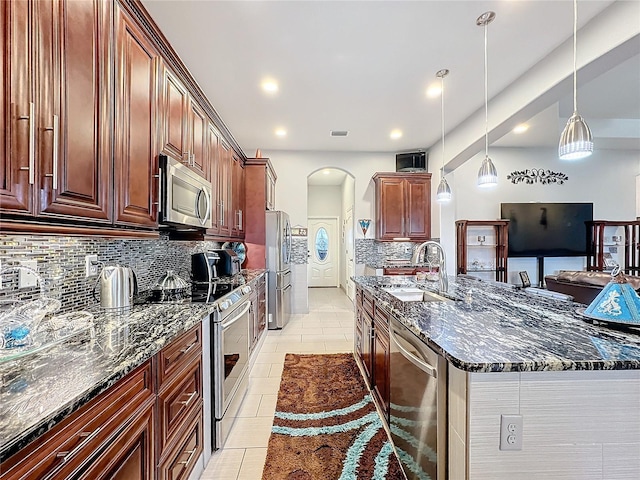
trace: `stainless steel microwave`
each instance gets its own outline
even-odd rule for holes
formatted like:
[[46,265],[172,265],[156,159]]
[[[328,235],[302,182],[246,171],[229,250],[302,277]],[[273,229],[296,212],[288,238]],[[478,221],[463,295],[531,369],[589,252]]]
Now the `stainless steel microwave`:
[[210,182],[174,158],[164,155],[159,155],[160,175],[160,195],[159,224],[177,227],[189,227],[210,228],[212,224],[211,216],[212,196],[212,186]]

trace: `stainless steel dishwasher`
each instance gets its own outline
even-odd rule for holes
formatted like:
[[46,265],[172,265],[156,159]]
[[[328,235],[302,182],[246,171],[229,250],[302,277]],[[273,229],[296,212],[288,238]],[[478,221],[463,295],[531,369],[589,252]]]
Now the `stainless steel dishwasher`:
[[442,480],[446,478],[447,412],[447,364],[445,359],[437,354],[394,317],[390,320],[390,430],[395,449],[408,480]]

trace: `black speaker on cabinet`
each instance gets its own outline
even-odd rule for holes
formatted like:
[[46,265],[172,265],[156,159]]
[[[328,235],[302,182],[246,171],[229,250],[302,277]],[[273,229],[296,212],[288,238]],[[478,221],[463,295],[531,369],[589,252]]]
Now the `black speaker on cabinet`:
[[400,153],[396,154],[396,172],[427,172],[427,157],[426,152],[409,152],[407,153]]

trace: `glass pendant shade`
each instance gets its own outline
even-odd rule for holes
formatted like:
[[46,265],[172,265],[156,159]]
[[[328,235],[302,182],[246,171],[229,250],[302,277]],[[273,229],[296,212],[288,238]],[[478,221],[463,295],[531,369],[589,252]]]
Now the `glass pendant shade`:
[[497,186],[498,182],[498,176],[497,171],[495,166],[491,160],[488,155],[487,155],[483,161],[479,170],[478,175],[477,185],[484,188]]
[[438,185],[436,198],[438,203],[447,203],[451,200],[452,196],[451,188],[445,178],[443,177]]
[[569,119],[561,136],[559,144],[559,158],[562,160],[575,160],[584,158],[590,156],[593,152],[594,145],[590,129],[582,117],[576,111]]

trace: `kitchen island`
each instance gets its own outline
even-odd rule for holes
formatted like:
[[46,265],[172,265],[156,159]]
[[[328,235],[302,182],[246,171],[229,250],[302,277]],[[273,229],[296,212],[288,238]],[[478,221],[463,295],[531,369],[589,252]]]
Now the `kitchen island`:
[[[161,409],[163,376],[168,378],[184,356],[194,361],[181,371],[194,375],[193,382],[184,384],[186,388],[198,393],[185,398],[175,397],[175,404],[194,407],[202,413],[202,402],[193,400],[200,397],[202,385],[209,373],[209,340],[206,333],[210,328],[202,323],[218,307],[213,303],[189,303],[135,304],[128,313],[119,315],[96,312],[93,327],[64,342],[37,353],[0,364],[0,478],[7,472],[4,463],[9,458],[11,464],[21,457],[22,449],[31,446],[78,412],[85,412],[87,406],[106,395],[135,374],[141,374],[140,392],[159,393],[158,402]],[[242,284],[251,284],[264,279],[265,270],[243,271]],[[152,411],[149,420],[151,433],[161,429],[160,421]],[[151,403],[151,410],[155,410],[155,397],[147,396],[143,402]],[[177,395],[185,394],[176,380]],[[85,436],[87,445],[93,435]],[[179,343],[181,338],[186,342],[184,346]],[[156,471],[153,463],[149,471]],[[102,427],[95,430],[97,436]]]
[[[416,286],[434,292],[438,284],[413,282],[411,277],[354,277],[357,287],[373,300],[376,310],[387,311],[447,362],[447,422],[446,435],[448,446],[447,474],[449,479],[512,479],[517,478],[640,479],[640,334],[623,332],[585,322],[576,311],[580,304],[539,296],[462,276],[451,278],[446,301],[401,301],[383,289],[395,286]],[[522,450],[512,451],[500,450],[501,415],[522,415]]]

